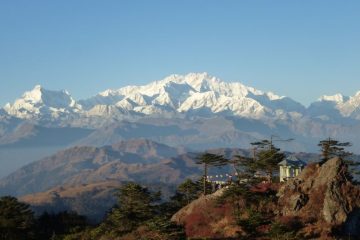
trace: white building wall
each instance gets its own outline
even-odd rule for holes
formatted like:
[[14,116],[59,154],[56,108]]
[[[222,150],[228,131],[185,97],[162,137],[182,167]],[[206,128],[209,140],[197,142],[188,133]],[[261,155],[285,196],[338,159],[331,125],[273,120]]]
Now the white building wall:
[[299,167],[295,168],[290,166],[280,166],[279,172],[280,182],[284,182],[285,181],[289,178],[295,177],[300,174],[300,172],[303,170]]

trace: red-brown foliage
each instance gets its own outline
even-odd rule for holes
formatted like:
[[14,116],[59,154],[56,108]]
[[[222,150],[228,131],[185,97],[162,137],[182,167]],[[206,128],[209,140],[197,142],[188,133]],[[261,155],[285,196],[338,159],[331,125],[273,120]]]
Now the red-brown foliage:
[[294,231],[298,230],[303,227],[303,224],[300,218],[295,216],[281,216],[278,220],[278,222],[282,225],[286,226],[289,229],[296,230]]
[[188,215],[185,227],[186,235],[189,236],[204,237],[211,236],[212,232],[208,225],[209,220],[203,213],[199,212],[194,212]]
[[233,211],[232,207],[230,203],[225,203],[221,205],[215,203],[211,203],[206,206],[206,208],[202,208],[196,209],[192,212],[186,217],[185,231],[187,236],[194,237],[205,237],[218,238],[222,237],[222,232],[214,232],[217,230],[209,226],[214,225],[218,222],[225,218],[225,217],[229,219],[233,219],[232,213]]
[[278,191],[280,185],[276,183],[264,182],[265,183],[260,183],[256,185],[251,187],[250,191],[254,192],[255,193],[264,193],[272,191]]

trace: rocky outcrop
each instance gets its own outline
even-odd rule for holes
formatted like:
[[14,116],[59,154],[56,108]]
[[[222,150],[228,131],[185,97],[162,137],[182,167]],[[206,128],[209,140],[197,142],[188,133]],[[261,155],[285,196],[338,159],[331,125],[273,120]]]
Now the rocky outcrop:
[[209,195],[203,195],[178,211],[171,219],[171,221],[184,226],[187,237],[198,239],[199,238],[224,239],[232,239],[238,236],[241,231],[241,229],[235,222],[232,215],[232,207],[226,204],[222,205],[218,204],[216,200],[222,195],[225,189],[221,189],[214,193]]
[[338,234],[343,234],[355,236],[360,236],[360,188],[351,182],[346,164],[339,158],[333,158],[322,165],[316,164],[308,165],[298,177],[289,181],[279,189],[278,195],[279,211],[280,216],[298,217],[304,224],[303,232],[310,235],[325,238]]
[[[279,185],[269,183],[251,187],[249,196],[239,195],[235,200],[234,196],[226,199],[227,194],[223,194],[223,189],[210,195],[202,196],[180,210],[172,217],[172,221],[185,227],[186,233],[188,238],[233,239],[239,239],[239,237],[248,237],[248,239],[278,239],[279,234],[288,234],[286,239],[341,239],[345,237],[351,239],[359,239],[360,233],[360,187],[352,182],[347,166],[341,158],[334,158],[321,165],[317,164],[309,164],[300,175],[277,187]],[[276,192],[277,198],[269,197],[270,192]],[[265,186],[272,191],[257,191]],[[234,214],[236,210],[240,213],[236,222]],[[219,196],[226,200],[219,204]],[[235,208],[234,203],[238,203],[240,208]],[[246,211],[247,207],[252,211]]]

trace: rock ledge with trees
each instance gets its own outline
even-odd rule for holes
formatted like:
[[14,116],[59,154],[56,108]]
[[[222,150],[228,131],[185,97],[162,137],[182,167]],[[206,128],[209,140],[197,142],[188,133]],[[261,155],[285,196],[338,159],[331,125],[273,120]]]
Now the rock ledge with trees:
[[[360,234],[360,187],[353,182],[346,163],[341,158],[335,157],[322,164],[309,164],[301,174],[281,185],[277,183],[261,183],[249,188],[247,194],[244,189],[240,190],[238,186],[220,190],[214,194],[202,196],[180,210],[172,217],[172,221],[184,226],[187,236],[191,238],[198,238],[205,237],[209,238],[244,239],[337,239],[346,235],[349,239],[356,239]],[[260,192],[254,189],[262,189]]]

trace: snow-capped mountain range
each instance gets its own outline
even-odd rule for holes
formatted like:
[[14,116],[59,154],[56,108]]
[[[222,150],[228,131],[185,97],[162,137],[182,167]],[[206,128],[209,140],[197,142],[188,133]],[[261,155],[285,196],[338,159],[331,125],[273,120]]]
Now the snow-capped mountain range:
[[228,83],[205,73],[191,73],[186,75],[171,75],[162,80],[153,82],[143,86],[129,86],[114,90],[108,90],[88,99],[77,101],[66,91],[50,91],[36,85],[33,90],[26,92],[12,104],[6,104],[4,110],[7,114],[18,118],[32,120],[40,120],[45,119],[54,121],[61,119],[67,122],[70,118],[77,123],[79,118],[87,118],[96,117],[122,119],[130,117],[153,116],[173,117],[194,116],[211,116],[215,115],[228,116],[234,116],[253,119],[272,120],[297,117],[309,117],[330,120],[342,118],[360,119],[360,91],[354,97],[346,97],[339,94],[332,96],[323,96],[306,108],[301,104],[288,97],[279,96],[271,92],[264,92],[244,85],[238,82]]
[[[38,86],[24,94],[12,104],[8,103],[0,112],[0,148],[4,143],[20,146],[38,143],[46,143],[52,132],[61,132],[61,138],[58,142],[63,143],[100,146],[115,143],[120,140],[136,138],[146,138],[173,146],[180,145],[192,148],[203,149],[210,147],[236,147],[241,143],[242,148],[248,147],[251,142],[266,138],[273,134],[296,139],[291,148],[292,151],[316,151],[316,145],[319,140],[329,136],[343,141],[360,142],[360,91],[350,98],[343,95],[323,96],[307,107],[287,97],[277,95],[271,92],[264,92],[244,85],[238,82],[229,83],[204,73],[192,73],[185,75],[173,75],[143,86],[129,86],[114,90],[109,89],[87,99],[77,101],[66,91],[51,91]],[[39,127],[24,127],[31,130],[24,131],[23,124],[32,124]],[[354,143],[355,152],[360,152]]]

